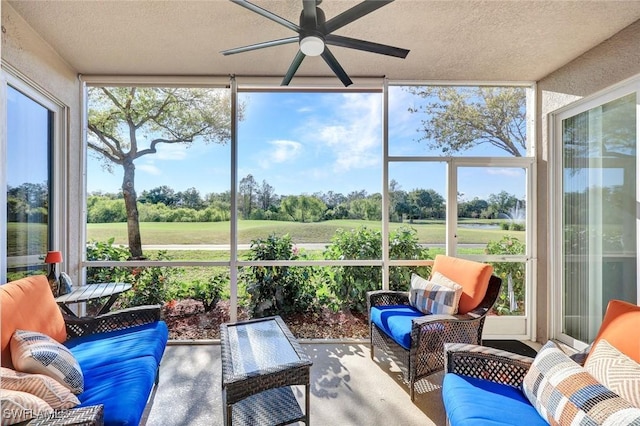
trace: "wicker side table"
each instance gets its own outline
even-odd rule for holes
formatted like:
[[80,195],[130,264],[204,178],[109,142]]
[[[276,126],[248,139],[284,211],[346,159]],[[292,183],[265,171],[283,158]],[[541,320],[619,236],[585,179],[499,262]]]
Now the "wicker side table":
[[[224,421],[224,425],[283,425],[301,421],[309,425],[310,368],[312,363],[280,317],[270,317],[221,325],[222,396]],[[305,385],[305,409],[304,414],[291,389],[295,385]]]

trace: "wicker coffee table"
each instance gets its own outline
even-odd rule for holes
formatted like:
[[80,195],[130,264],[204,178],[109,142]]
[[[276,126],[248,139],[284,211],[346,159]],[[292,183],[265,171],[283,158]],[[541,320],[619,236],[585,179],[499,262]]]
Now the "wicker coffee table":
[[[224,421],[225,425],[283,425],[301,421],[309,425],[309,416],[310,368],[312,363],[280,317],[270,317],[221,325],[222,396]],[[292,385],[305,385],[305,409],[304,414],[291,389]]]

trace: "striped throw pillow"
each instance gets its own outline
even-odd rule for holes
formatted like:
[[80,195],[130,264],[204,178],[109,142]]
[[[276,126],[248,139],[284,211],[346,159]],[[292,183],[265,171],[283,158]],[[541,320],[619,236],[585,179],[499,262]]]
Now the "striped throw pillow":
[[585,369],[602,384],[631,403],[635,406],[640,408],[640,365],[611,345],[604,339],[598,341],[595,347],[591,349],[590,354],[585,364]]
[[15,424],[41,416],[50,416],[55,412],[45,401],[29,393],[4,389],[0,389],[1,424],[2,426]]
[[463,290],[462,286],[450,280],[443,276],[437,278],[435,275],[440,273],[435,273],[431,281],[425,279],[416,274],[412,274],[411,280],[410,297],[410,303],[413,307],[426,314],[444,314],[453,315],[457,313],[459,300]]
[[12,336],[10,343],[12,362],[16,370],[27,373],[42,374],[53,378],[76,394],[82,393],[84,388],[84,378],[78,362],[70,351],[64,346],[45,334],[31,331],[16,330]]
[[525,395],[541,416],[553,425],[565,426],[574,425],[613,425],[640,426],[640,409],[635,407],[630,403],[600,383],[583,368],[572,360],[554,343],[550,341],[539,351],[523,381],[522,387]]
[[74,407],[80,403],[77,397],[67,388],[54,379],[48,376],[40,374],[32,374],[19,372],[5,367],[0,367],[0,385],[2,389],[12,390],[30,393],[42,399],[53,409],[68,409]]

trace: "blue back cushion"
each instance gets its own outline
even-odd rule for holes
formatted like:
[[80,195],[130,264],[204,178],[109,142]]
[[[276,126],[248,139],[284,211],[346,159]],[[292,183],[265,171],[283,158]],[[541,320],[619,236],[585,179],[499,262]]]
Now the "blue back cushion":
[[85,391],[78,396],[82,406],[104,404],[105,426],[127,425],[138,426],[156,377],[158,367],[168,340],[168,329],[165,323],[161,321],[116,331],[96,334],[70,340],[65,343],[79,362],[85,381]]
[[547,422],[539,416],[536,410],[529,402],[521,390],[515,387],[490,381],[447,373],[443,380],[442,395],[446,413],[451,426],[476,426],[480,425],[493,426],[521,425],[534,426],[548,426]]
[[415,308],[408,305],[388,305],[386,306],[380,306],[372,307],[370,311],[370,321],[402,347],[408,350],[411,345],[411,335],[412,319],[426,315]]

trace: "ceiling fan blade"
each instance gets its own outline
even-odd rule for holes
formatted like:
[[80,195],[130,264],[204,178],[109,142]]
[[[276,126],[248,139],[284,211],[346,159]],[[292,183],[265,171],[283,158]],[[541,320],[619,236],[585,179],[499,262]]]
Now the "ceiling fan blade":
[[239,53],[246,52],[269,47],[287,44],[296,43],[300,40],[298,36],[295,36],[287,38],[269,41],[230,49],[221,52],[224,56]]
[[341,81],[346,88],[353,83],[342,67],[334,56],[330,51],[326,45],[324,51],[321,56]]
[[303,11],[302,15],[303,19],[302,26],[310,28],[315,29],[317,25],[317,14],[316,10],[317,2],[316,0],[302,0],[303,4]]
[[336,35],[329,34],[325,36],[325,42],[328,44],[341,47],[350,48],[375,53],[401,58],[406,58],[409,52],[409,50],[387,45],[362,40]]
[[292,79],[295,73],[301,64],[305,56],[299,49],[298,52],[294,58],[281,84],[283,86],[287,86]]
[[251,3],[245,0],[229,0],[234,3],[246,8],[260,15],[269,19],[290,29],[296,32],[300,32],[300,27],[297,25],[269,11]]
[[325,23],[326,33],[330,33],[364,16],[368,14],[393,1],[394,0],[366,0],[336,16]]

